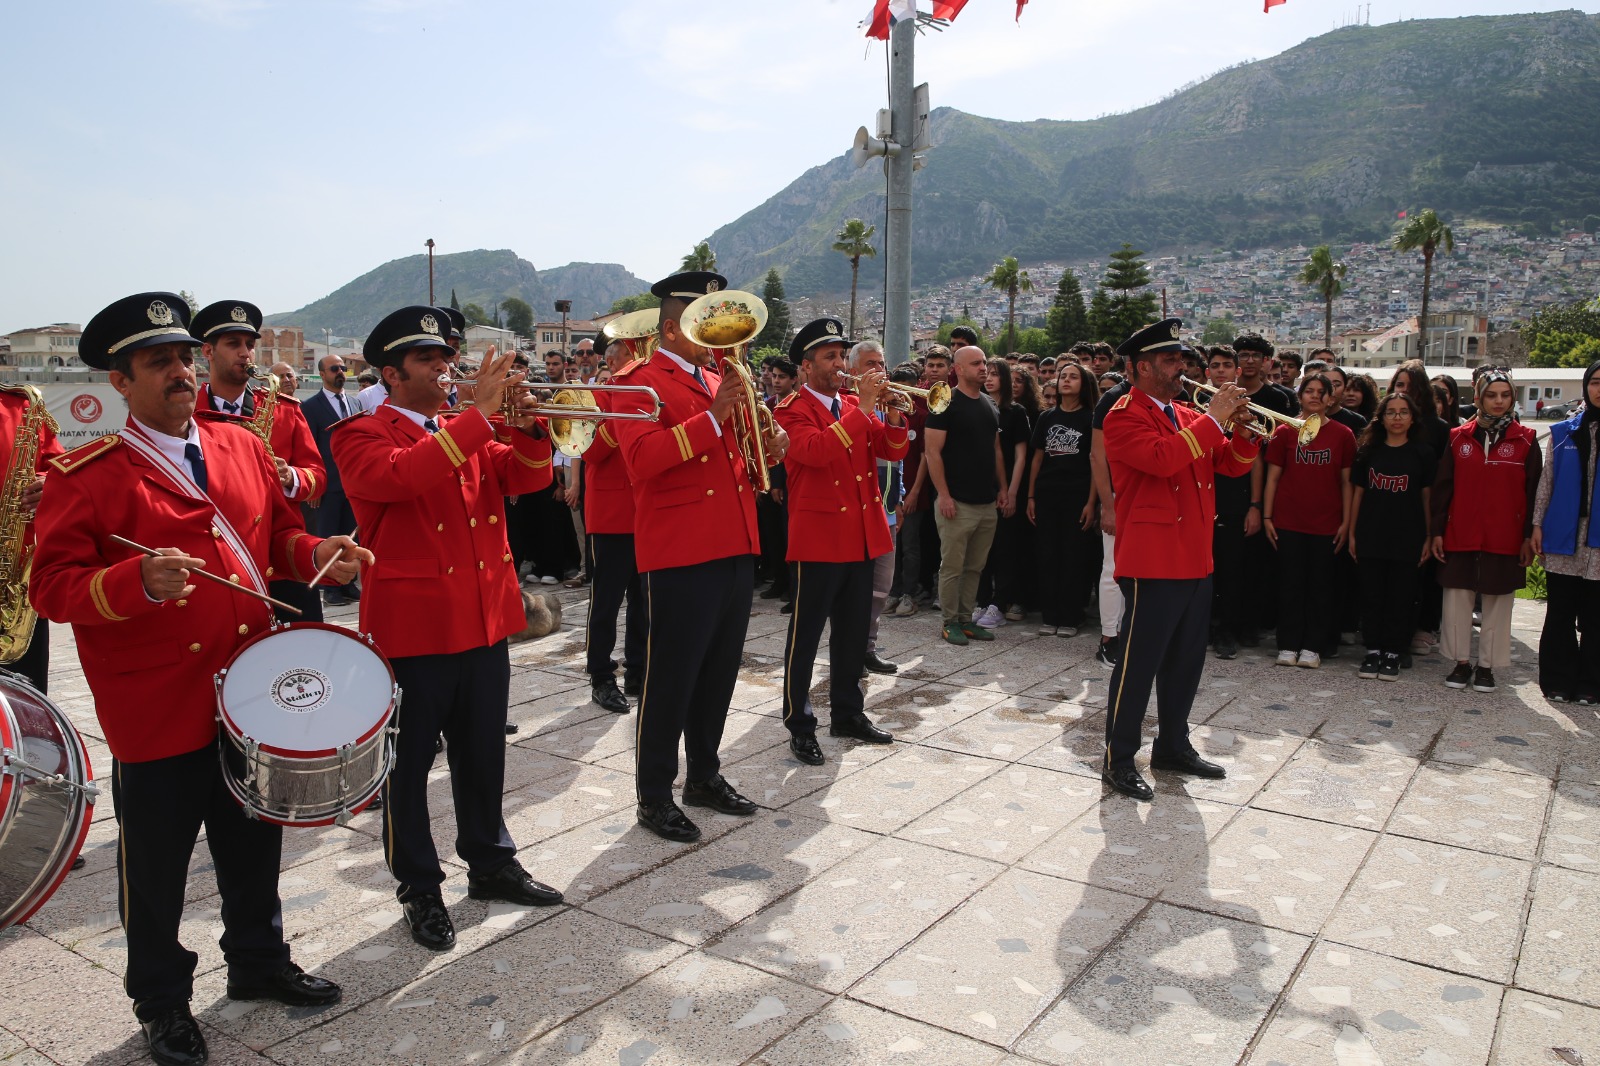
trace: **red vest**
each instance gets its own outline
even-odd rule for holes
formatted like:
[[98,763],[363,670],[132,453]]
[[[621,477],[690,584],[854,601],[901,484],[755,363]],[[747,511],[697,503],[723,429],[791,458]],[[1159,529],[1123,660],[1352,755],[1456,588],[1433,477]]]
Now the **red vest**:
[[1521,549],[1527,517],[1526,462],[1529,449],[1535,446],[1535,432],[1514,421],[1488,453],[1473,435],[1478,423],[1475,419],[1451,430],[1449,441],[1453,459],[1453,489],[1444,536],[1446,552],[1480,551],[1517,557]]

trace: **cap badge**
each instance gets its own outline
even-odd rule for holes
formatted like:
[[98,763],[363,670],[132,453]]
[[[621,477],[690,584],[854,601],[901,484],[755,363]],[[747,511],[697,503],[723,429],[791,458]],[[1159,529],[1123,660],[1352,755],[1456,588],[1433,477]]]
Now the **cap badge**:
[[1174,323],[1170,328],[1170,332],[1171,338],[1175,340],[1179,339],[1179,327]]
[[231,320],[236,323],[247,323],[248,317],[243,307],[236,306],[231,309],[230,316]]
[[706,283],[706,293],[709,294],[719,291],[720,287],[720,283],[714,280],[711,280]]
[[420,324],[422,330],[427,333],[432,334],[439,334],[439,326],[437,320],[432,314],[422,316]]
[[840,331],[839,325],[835,322],[831,320],[827,320],[825,328],[830,335],[838,335]]
[[147,309],[148,320],[153,324],[159,326],[165,326],[172,325],[174,321],[174,316],[170,307],[163,300],[154,300]]

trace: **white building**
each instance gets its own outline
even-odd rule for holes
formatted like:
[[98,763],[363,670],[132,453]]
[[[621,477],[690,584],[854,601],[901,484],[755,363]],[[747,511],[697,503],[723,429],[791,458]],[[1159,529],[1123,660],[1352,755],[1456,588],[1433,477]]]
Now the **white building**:
[[84,367],[77,353],[83,327],[72,323],[57,323],[47,326],[17,331],[6,338],[10,343],[10,359],[7,365],[19,367],[42,368]]

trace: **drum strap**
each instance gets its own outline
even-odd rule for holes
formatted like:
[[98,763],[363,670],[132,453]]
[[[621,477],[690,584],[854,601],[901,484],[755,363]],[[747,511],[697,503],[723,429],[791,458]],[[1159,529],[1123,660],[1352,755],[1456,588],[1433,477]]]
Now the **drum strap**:
[[237,559],[252,588],[266,594],[267,586],[251,554],[237,531],[218,506],[194,480],[186,469],[172,462],[130,418],[120,435],[125,443],[146,459],[184,495],[210,505],[213,510],[213,522],[220,536]]

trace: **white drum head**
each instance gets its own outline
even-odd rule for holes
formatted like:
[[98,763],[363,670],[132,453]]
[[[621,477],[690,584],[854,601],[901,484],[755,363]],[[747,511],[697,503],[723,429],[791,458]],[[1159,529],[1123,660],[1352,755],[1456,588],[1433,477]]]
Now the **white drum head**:
[[219,691],[222,714],[237,733],[267,747],[286,752],[307,753],[331,750],[362,739],[381,723],[391,707],[394,681],[385,660],[369,644],[348,632],[331,626],[294,626],[266,636],[242,649],[228,666]]

